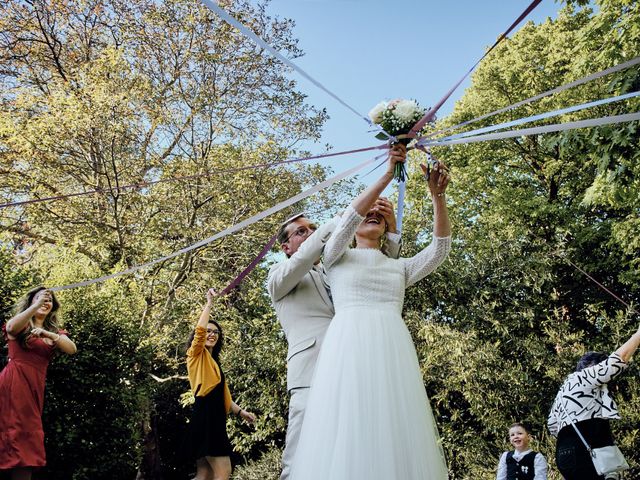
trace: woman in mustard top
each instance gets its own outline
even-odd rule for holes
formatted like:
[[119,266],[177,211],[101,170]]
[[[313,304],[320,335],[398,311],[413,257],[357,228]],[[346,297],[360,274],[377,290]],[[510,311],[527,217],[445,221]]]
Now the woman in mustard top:
[[209,318],[215,291],[211,288],[207,293],[207,303],[202,312],[190,339],[187,354],[187,364],[188,374],[195,401],[190,426],[190,434],[191,454],[196,461],[197,469],[195,480],[228,480],[231,473],[231,465],[230,456],[232,449],[226,430],[227,415],[231,412],[241,417],[249,423],[253,423],[256,417],[233,402],[223,373],[219,364],[219,357],[223,344],[223,333],[219,324]]

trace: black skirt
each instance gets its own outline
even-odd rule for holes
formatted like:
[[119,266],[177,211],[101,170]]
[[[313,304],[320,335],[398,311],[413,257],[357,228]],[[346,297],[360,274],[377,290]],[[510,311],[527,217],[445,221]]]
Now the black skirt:
[[204,397],[196,396],[188,432],[189,455],[191,459],[196,460],[207,456],[216,457],[230,456],[232,452],[232,447],[226,431],[226,425],[227,415],[224,403],[224,375],[221,382]]
[[[557,466],[565,480],[602,480],[605,476],[598,475],[595,469],[591,458],[585,446],[571,425],[567,425],[560,430],[556,446],[556,460]],[[609,421],[605,419],[596,418],[575,423],[576,425],[591,448],[598,448],[614,444]]]

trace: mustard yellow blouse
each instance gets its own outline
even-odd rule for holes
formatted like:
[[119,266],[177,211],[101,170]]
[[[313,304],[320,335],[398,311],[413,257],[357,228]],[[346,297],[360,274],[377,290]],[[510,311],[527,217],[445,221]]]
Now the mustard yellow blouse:
[[[221,381],[221,375],[219,366],[205,347],[206,337],[206,328],[200,326],[196,326],[194,339],[187,352],[187,369],[192,392],[196,396],[204,397],[216,387]],[[231,395],[226,382],[224,382],[224,400],[226,412],[230,413],[232,400]]]

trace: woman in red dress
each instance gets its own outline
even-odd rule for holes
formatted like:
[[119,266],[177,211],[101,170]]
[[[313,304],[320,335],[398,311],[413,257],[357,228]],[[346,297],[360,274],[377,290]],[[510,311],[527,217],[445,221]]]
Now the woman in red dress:
[[46,373],[49,362],[56,350],[69,354],[76,353],[76,345],[68,337],[66,331],[58,328],[57,312],[60,304],[52,293],[42,286],[29,291],[17,309],[18,313],[3,326],[3,333],[9,349],[9,362],[0,375],[0,470],[11,470],[11,480],[30,480],[33,468],[46,465],[44,445],[44,436],[41,417],[43,406]]

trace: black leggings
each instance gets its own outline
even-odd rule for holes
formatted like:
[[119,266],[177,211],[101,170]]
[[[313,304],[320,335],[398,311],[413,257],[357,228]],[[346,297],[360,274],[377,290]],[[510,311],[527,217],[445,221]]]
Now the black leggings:
[[[559,433],[556,448],[556,464],[565,480],[602,480],[605,476],[598,475],[594,467],[590,456],[585,446],[571,425],[566,425]],[[598,448],[614,444],[609,421],[604,419],[591,419],[575,423],[583,436],[592,448]]]

